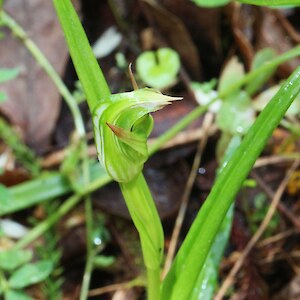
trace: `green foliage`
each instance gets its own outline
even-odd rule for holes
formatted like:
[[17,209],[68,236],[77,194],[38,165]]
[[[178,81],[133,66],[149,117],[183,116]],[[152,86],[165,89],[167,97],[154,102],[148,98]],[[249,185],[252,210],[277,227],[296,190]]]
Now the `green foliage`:
[[[18,76],[19,72],[19,70],[18,69],[14,69],[0,68],[0,84],[13,79]],[[5,101],[6,99],[7,101],[7,95],[3,92],[0,91],[0,103]],[[0,4],[0,10],[2,6],[2,5],[1,1]]]
[[[275,85],[265,90],[259,94],[255,98],[253,102],[253,106],[257,111],[261,111],[278,91],[280,89],[280,85]],[[294,116],[300,114],[300,96],[298,95],[286,113],[286,116]]]
[[8,282],[10,287],[14,289],[21,289],[26,287],[40,282],[46,279],[52,271],[53,267],[53,266],[52,262],[48,260],[43,260],[45,261],[40,261],[36,263],[27,264],[23,266],[14,272],[12,274]]
[[[300,4],[300,0],[235,0],[238,2],[255,5],[264,6],[299,6]],[[192,0],[193,2],[199,6],[204,7],[211,8],[221,6],[228,4],[231,0]]]
[[[103,166],[110,176],[120,182],[127,182],[120,185],[127,205],[140,235],[144,259],[148,274],[149,290],[149,298],[158,300],[159,294],[160,277],[159,270],[162,258],[163,234],[161,223],[154,203],[145,181],[140,171],[147,156],[147,150],[146,139],[152,128],[152,119],[149,113],[158,109],[167,104],[172,99],[147,89],[121,94],[111,95],[103,74],[95,59],[79,19],[70,1],[66,0],[53,0],[56,9],[67,40],[73,62],[79,78],[86,95],[90,110],[93,115],[93,120],[98,156]],[[86,299],[85,292],[80,294],[82,299]],[[84,287],[83,291],[87,291],[87,285],[84,280]],[[88,259],[87,268],[92,269],[89,264],[90,256]]]
[[115,257],[111,256],[97,255],[98,256],[94,257],[94,261],[93,261],[95,269],[96,268],[105,268],[109,267],[113,264],[114,264],[116,260]]
[[[260,193],[255,196],[253,203],[253,207],[249,207],[247,204],[248,207],[246,207],[247,213],[248,224],[251,231],[254,234],[265,217],[269,207],[269,202],[266,195],[264,193]],[[275,231],[278,227],[280,223],[280,215],[276,212],[273,216],[266,229],[263,236],[265,238],[270,237]]]
[[223,131],[229,133],[233,135],[237,134],[244,135],[248,130],[254,121],[255,119],[255,114],[254,110],[251,105],[251,100],[247,93],[243,91],[234,94],[224,100],[220,109],[217,115],[216,121],[219,128]]
[[237,0],[242,3],[255,5],[264,6],[291,6],[289,5],[299,6],[300,4],[300,0]]
[[21,290],[29,286],[40,282],[44,280],[48,277],[51,272],[53,268],[51,261],[45,260],[34,263],[29,263],[32,259],[33,255],[32,251],[28,250],[14,249],[15,248],[0,252],[0,285],[1,289],[0,291],[0,295],[4,294],[5,299],[18,300],[16,299],[26,300],[33,299],[27,295]]
[[227,87],[230,86],[237,81],[237,78],[243,78],[245,74],[244,68],[242,64],[239,62],[237,57],[233,56],[226,65],[226,66],[221,75],[219,80],[218,89],[218,93],[221,94],[225,91],[226,91]]
[[217,113],[221,107],[222,103],[221,99],[218,99],[218,93],[214,89],[217,83],[216,79],[210,80],[212,81],[202,83],[194,82],[191,83],[191,87],[194,91],[197,102],[202,106],[208,105],[212,100],[216,100],[209,106],[208,110],[211,112]]
[[[146,140],[152,128],[152,119],[148,114],[167,104],[172,99],[147,89],[112,96],[102,73],[91,51],[89,44],[76,13],[69,0],[53,0],[64,30],[74,64],[86,95],[93,117],[98,154],[103,166],[113,178],[119,181],[128,207],[140,235],[145,264],[148,270],[149,299],[159,300],[159,270],[162,258],[163,236],[161,224],[145,180],[140,172],[148,155]],[[220,227],[227,232],[231,211],[234,198],[244,181],[250,169],[272,132],[299,91],[299,68],[264,110],[249,131],[241,145],[220,173],[209,197],[201,210],[182,247],[169,274],[164,282],[162,293],[162,300],[176,300],[197,299],[199,295],[195,290],[199,284],[207,282],[208,276],[214,279],[212,285],[216,283],[216,268],[225,244],[225,239],[219,244]],[[248,84],[247,93],[252,94],[267,80],[276,65],[287,59],[288,55],[282,57],[272,64],[265,64],[265,70],[257,66],[263,61],[268,61],[272,55],[266,54],[256,60],[251,73],[244,76],[241,66],[235,62],[235,68],[221,78],[219,86],[219,95],[210,95],[210,100],[217,96],[224,99],[223,107],[220,112],[220,127],[234,133],[229,121],[237,113],[243,113],[249,103],[249,97],[241,92],[241,87],[251,80],[256,81],[255,85]],[[71,178],[79,159],[74,149],[63,167],[64,175],[51,177],[61,183],[54,185],[55,193],[47,187],[46,192],[44,187],[47,180],[40,178],[30,188],[35,192],[31,195],[29,190],[15,189],[14,194],[20,200],[35,198],[36,202],[70,190],[74,184],[86,184],[85,179]],[[47,260],[34,264],[28,264],[15,271],[8,282],[15,290],[40,281],[49,275],[53,267],[53,260]],[[13,192],[0,187],[0,193],[6,197],[4,204],[9,206],[12,201],[18,210],[23,205],[11,199]],[[22,291],[9,291],[4,294],[20,295],[18,299],[22,299]],[[54,222],[60,214],[54,213],[55,218],[50,218],[45,227]],[[189,122],[199,114],[199,109],[189,117]],[[37,226],[34,231],[41,235],[44,223],[42,227]],[[92,190],[90,186],[76,193],[85,193]],[[203,297],[210,297],[212,290],[206,290]],[[75,194],[73,203],[78,203],[79,196]],[[249,124],[243,126],[243,134],[247,131]],[[103,257],[97,256],[98,262],[103,264]],[[151,76],[155,71],[150,66],[148,70]],[[257,80],[262,71],[265,77]],[[210,5],[217,5],[217,1],[210,1]],[[169,69],[172,69],[176,64],[172,62]],[[237,74],[244,80],[236,80]],[[19,279],[26,276],[25,282]],[[129,175],[131,168],[135,171]],[[172,77],[174,82],[177,73]],[[202,113],[208,108],[204,106]],[[195,265],[195,261],[199,261],[199,265]],[[178,130],[178,125],[173,131]],[[235,113],[231,111],[233,106]]]
[[5,300],[34,300],[33,298],[28,296],[25,292],[18,290],[8,290],[5,294]]
[[2,198],[3,203],[2,201],[2,204],[6,205],[5,204],[9,203],[10,195],[9,189],[4,186],[5,185],[0,184],[0,202]]
[[[65,176],[57,171],[43,174],[35,180],[28,181],[12,187],[8,189],[2,185],[0,185],[0,207],[0,216],[21,210],[43,202],[49,200],[65,195],[73,190],[73,186]],[[93,183],[94,189],[101,186],[110,181],[110,179],[104,170],[100,168],[98,163],[94,162],[90,164],[89,175]],[[90,189],[84,183],[83,176],[79,177],[75,184],[77,185],[79,190],[84,191],[84,189]]]
[[[196,282],[195,287],[192,292],[190,300],[208,300],[212,299],[215,289],[218,283],[218,275],[219,265],[222,259],[223,253],[228,241],[230,233],[234,210],[234,205],[232,205],[226,215],[220,227],[210,250],[203,266],[199,274]],[[237,135],[232,138],[226,147],[226,151],[222,156],[221,162],[219,167],[217,173],[220,173],[241,143],[241,138]]]
[[19,72],[19,70],[17,69],[7,69],[1,68],[0,71],[0,83],[2,83],[13,79],[18,76]]
[[[62,273],[64,269],[60,266],[62,253],[60,249],[58,244],[59,240],[59,235],[58,230],[55,226],[46,231],[43,235],[44,242],[36,247],[36,251],[37,255],[40,260],[46,260],[51,262],[53,266],[51,273],[42,283],[41,288],[44,298],[48,300],[61,300],[62,298],[61,286],[63,282]],[[46,217],[54,215],[57,210],[59,205],[58,200],[53,202],[48,202],[44,203],[43,208]],[[39,224],[38,220],[34,220],[34,224],[37,225]]]
[[80,185],[78,185],[78,183],[82,170],[80,167],[81,162],[84,155],[85,145],[85,140],[81,139],[76,135],[74,135],[71,140],[71,142],[67,148],[65,158],[60,167],[60,169],[61,173],[66,177],[75,192],[80,193],[80,191],[83,187]]
[[243,183],[257,158],[263,149],[267,141],[290,105],[300,91],[300,68],[298,68],[288,79],[271,101],[259,116],[246,135],[241,144],[225,167],[219,175],[209,195],[200,211],[176,257],[171,269],[163,283],[162,298],[175,300],[180,299],[189,299],[197,281],[198,275],[201,271],[211,247],[212,243],[229,208],[232,204],[236,195]]
[[31,260],[33,256],[32,251],[26,250],[19,250],[11,249],[13,250],[9,250],[0,252],[0,268],[6,271],[12,271],[17,268],[27,263]]
[[0,137],[13,151],[15,155],[17,160],[30,172],[32,176],[36,176],[38,175],[40,171],[40,167],[39,162],[36,157],[33,151],[24,144],[16,133],[11,127],[4,119],[0,117]]
[[[262,72],[255,78],[250,82],[249,82],[245,88],[246,92],[251,96],[252,95],[262,87],[274,73],[276,69],[276,65],[274,68],[272,68],[266,72]],[[254,57],[252,62],[251,69],[251,70],[255,70],[265,63],[272,60],[276,55],[273,49],[267,48],[266,48],[257,52]]]
[[176,82],[176,77],[179,71],[180,67],[180,60],[179,56],[176,51],[169,48],[161,48],[156,51],[146,51],[139,55],[136,61],[136,69],[139,76],[147,86],[159,89],[163,89],[168,87]]
[[193,2],[199,6],[203,7],[207,7],[209,8],[221,6],[228,4],[231,0],[192,0]]

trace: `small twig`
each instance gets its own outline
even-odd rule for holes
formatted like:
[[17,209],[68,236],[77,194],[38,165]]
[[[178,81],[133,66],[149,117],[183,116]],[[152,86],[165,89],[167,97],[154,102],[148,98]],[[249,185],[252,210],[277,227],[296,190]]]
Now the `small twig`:
[[202,129],[206,133],[199,142],[191,170],[185,189],[184,193],[182,197],[181,203],[178,214],[176,220],[169,247],[163,272],[161,277],[165,277],[171,266],[175,253],[179,235],[183,222],[187,208],[188,203],[193,185],[197,175],[197,170],[201,161],[203,151],[207,143],[208,136],[207,131],[208,133],[208,128],[212,125],[213,119],[213,113],[207,113],[204,119]]
[[82,137],[85,135],[85,129],[83,120],[77,103],[73,96],[68,89],[49,61],[33,41],[29,38],[27,34],[23,29],[12,17],[2,10],[0,13],[0,18],[4,25],[8,27],[16,37],[20,39],[34,58],[39,64],[47,74],[56,86],[58,90],[65,100],[71,112],[75,125],[77,131],[79,136]]
[[129,289],[138,286],[145,286],[145,283],[143,279],[139,277],[130,281],[117,284],[113,284],[103,287],[90,290],[88,295],[89,297],[102,295],[103,294],[111,292],[122,289]]
[[282,196],[290,178],[294,171],[296,170],[300,163],[300,160],[296,160],[293,164],[282,181],[275,194],[268,210],[263,221],[258,229],[251,239],[242,253],[227,276],[218,292],[214,298],[214,300],[222,300],[227,290],[233,283],[235,279],[236,274],[240,269],[246,258],[263,234],[272,218],[276,210],[278,204]]
[[299,158],[300,157],[299,153],[291,153],[287,155],[277,155],[265,157],[262,157],[257,160],[254,166],[254,168],[257,168],[262,167],[267,165],[285,163],[290,162],[295,160]]
[[274,243],[275,243],[292,235],[298,234],[300,233],[300,229],[298,228],[292,228],[292,229],[284,231],[263,240],[259,243],[258,243],[257,247],[262,248],[269,245],[269,244]]
[[[280,202],[277,207],[280,213],[282,213],[295,227],[300,228],[300,221],[284,204]],[[255,180],[268,197],[268,198],[272,200],[274,197],[274,193],[270,187],[266,184],[260,176],[258,176],[256,172],[252,171],[251,174],[251,175]]]

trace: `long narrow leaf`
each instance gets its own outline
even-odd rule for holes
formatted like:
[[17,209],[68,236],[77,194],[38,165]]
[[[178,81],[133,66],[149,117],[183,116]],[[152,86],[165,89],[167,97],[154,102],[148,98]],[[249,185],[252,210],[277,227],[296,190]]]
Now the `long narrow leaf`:
[[[220,227],[212,245],[203,267],[197,279],[195,287],[189,300],[211,300],[216,287],[218,283],[218,279],[219,267],[224,251],[229,239],[234,212],[234,205],[232,204],[225,217]],[[241,137],[237,135],[232,137],[230,142],[228,144],[219,167],[217,171],[217,174],[221,173],[223,169],[231,158],[241,143]]]
[[110,91],[103,74],[92,51],[91,47],[75,10],[70,0],[53,0],[59,19],[65,35],[73,62],[80,81],[83,87],[91,111],[93,111],[98,102],[102,99],[110,95]]
[[296,6],[300,5],[300,1],[298,0],[237,0],[242,3],[257,5],[262,6],[274,6],[291,5],[296,5]]
[[[72,186],[65,176],[58,172],[54,172],[49,174],[48,174],[27,182],[19,184],[10,188],[5,187],[0,185],[0,216],[15,212],[52,199],[57,198],[72,191]],[[104,170],[100,167],[98,162],[92,164],[89,169],[90,173],[91,185],[96,180],[98,182],[103,181],[103,186],[111,180]],[[81,175],[76,184],[84,189],[84,182]]]
[[222,222],[229,208],[260,153],[287,110],[300,91],[300,66],[293,73],[258,117],[256,121],[248,132],[240,146],[218,177],[205,203],[199,213],[186,238],[163,284],[162,295],[162,299],[183,300],[189,300],[196,283],[199,274],[204,264],[212,244]]
[[211,300],[215,291],[218,281],[219,266],[226,246],[227,245],[230,234],[234,210],[234,206],[232,205],[223,221],[218,233],[217,234],[213,244],[205,262],[204,266],[201,271],[197,279],[195,287],[189,300]]

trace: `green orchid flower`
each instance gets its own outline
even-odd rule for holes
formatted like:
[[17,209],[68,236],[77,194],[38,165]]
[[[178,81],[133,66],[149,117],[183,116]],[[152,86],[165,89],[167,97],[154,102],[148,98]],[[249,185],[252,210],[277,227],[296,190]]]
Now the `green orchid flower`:
[[102,101],[95,109],[93,113],[93,119],[96,145],[99,161],[107,172],[115,181],[122,182],[130,182],[142,171],[144,163],[148,158],[147,139],[151,132],[153,127],[153,120],[150,113],[158,110],[169,104],[173,101],[183,99],[178,97],[172,97],[164,95],[157,91],[149,88],[145,88],[128,92],[111,95],[107,100]]

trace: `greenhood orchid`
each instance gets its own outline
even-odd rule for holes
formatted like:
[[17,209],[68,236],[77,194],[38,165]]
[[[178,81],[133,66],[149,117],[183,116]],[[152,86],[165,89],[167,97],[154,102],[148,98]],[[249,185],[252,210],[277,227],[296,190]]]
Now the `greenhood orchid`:
[[157,91],[149,88],[145,88],[128,92],[111,95],[107,100],[101,102],[95,109],[93,113],[93,120],[98,157],[100,162],[109,175],[116,181],[121,182],[128,182],[132,180],[142,171],[144,163],[148,159],[147,138],[151,132],[153,127],[153,121],[152,117],[149,113],[156,111],[171,103],[171,101],[183,99],[178,97],[172,97],[164,95]]

